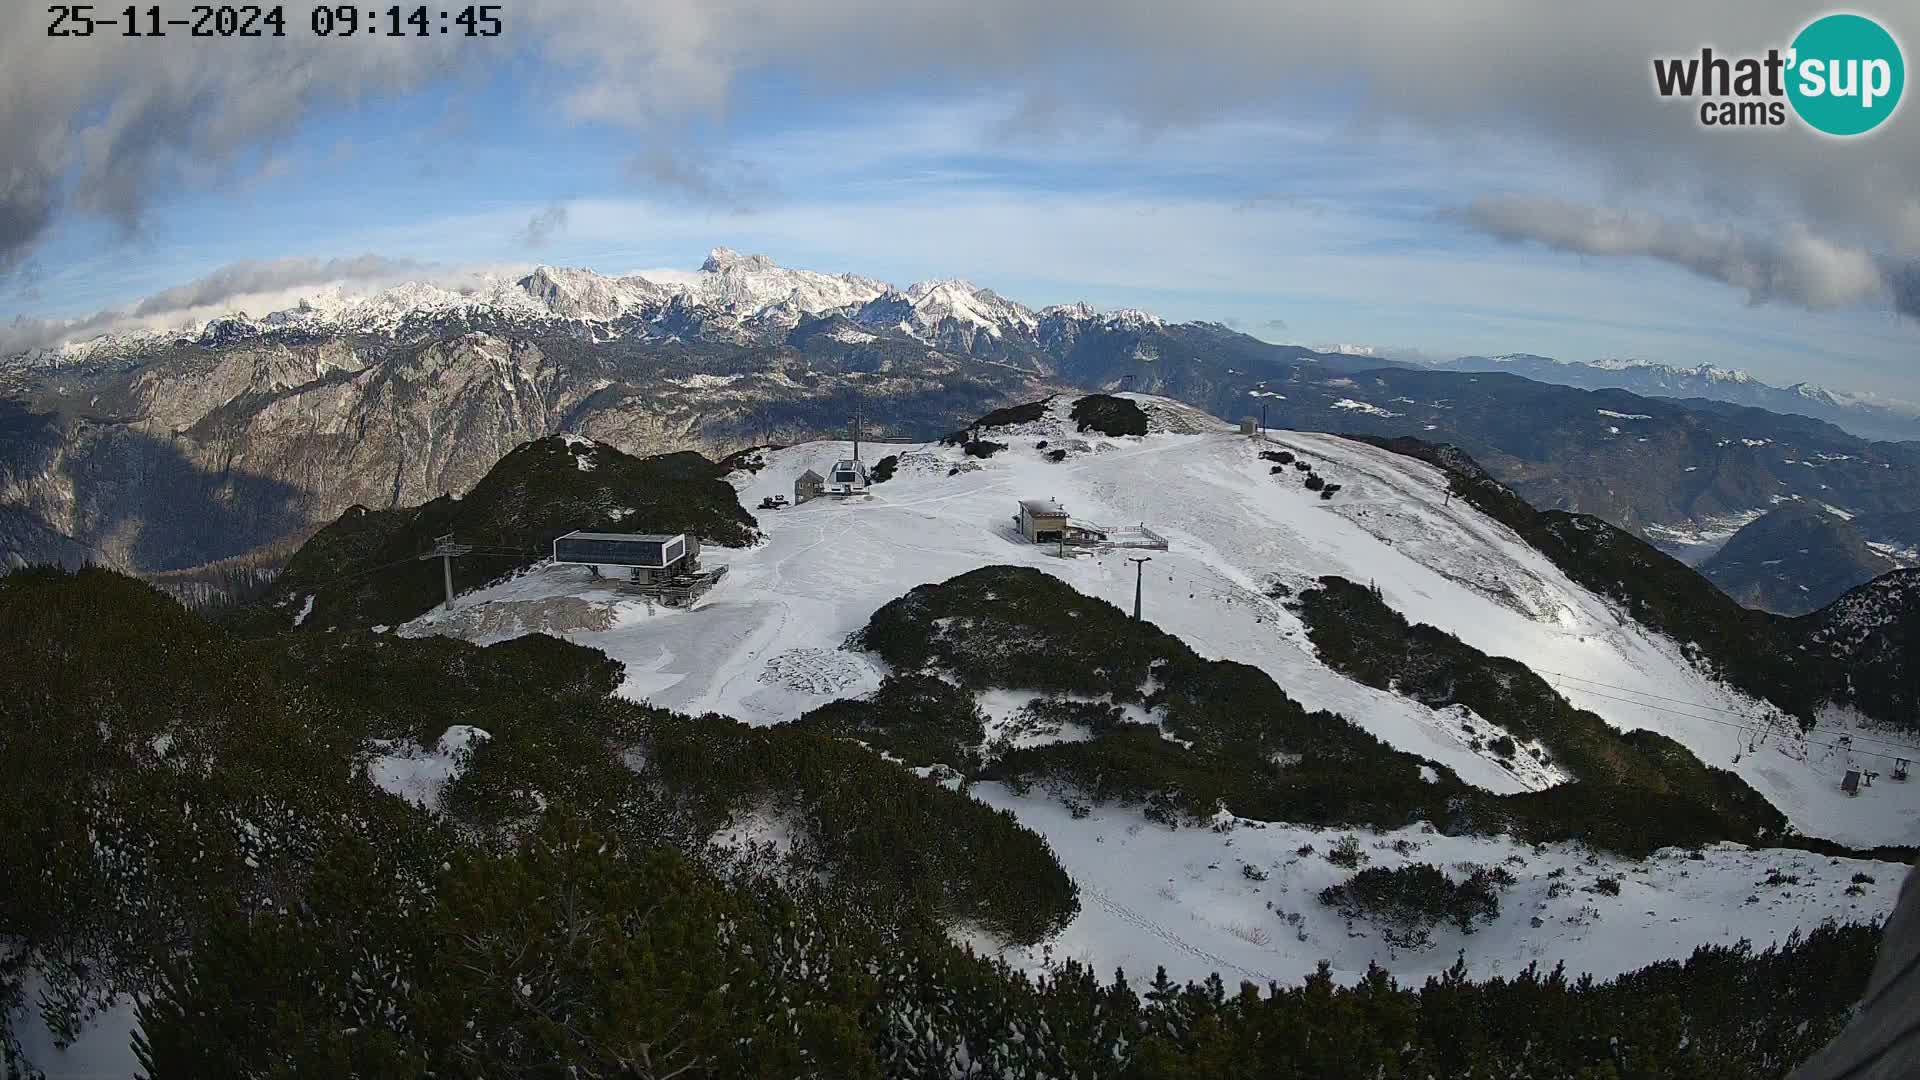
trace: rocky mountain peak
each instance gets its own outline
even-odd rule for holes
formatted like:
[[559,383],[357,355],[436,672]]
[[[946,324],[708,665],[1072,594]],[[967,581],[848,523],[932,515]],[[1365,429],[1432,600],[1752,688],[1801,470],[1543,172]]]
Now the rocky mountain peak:
[[948,278],[917,282],[909,286],[905,291],[905,295],[910,299],[917,301],[930,297],[973,296],[981,290],[971,282],[957,278]]
[[1043,317],[1077,320],[1090,320],[1096,317],[1097,313],[1091,305],[1084,301],[1079,301],[1068,305],[1052,305],[1042,309],[1041,313]]
[[1814,402],[1832,406],[1838,406],[1842,404],[1829,390],[1822,386],[1806,382],[1799,382],[1784,388],[1789,392]]
[[1105,316],[1109,322],[1122,327],[1133,329],[1162,327],[1166,325],[1165,321],[1158,316],[1137,308],[1119,308]]
[[518,282],[521,289],[555,315],[568,319],[602,320],[614,319],[632,310],[662,301],[669,295],[666,288],[639,276],[609,277],[587,269],[540,266]]
[[782,269],[769,257],[763,254],[742,254],[723,246],[711,249],[700,270],[707,273],[723,273],[728,271],[763,272]]

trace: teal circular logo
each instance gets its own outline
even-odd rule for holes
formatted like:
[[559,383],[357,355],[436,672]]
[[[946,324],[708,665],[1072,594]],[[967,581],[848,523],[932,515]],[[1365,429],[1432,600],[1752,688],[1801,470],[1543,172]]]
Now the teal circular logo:
[[1856,14],[1831,14],[1809,23],[1793,40],[1788,96],[1795,111],[1810,127],[1832,136],[1855,136],[1871,131],[1885,121],[1897,107],[1904,85],[1904,63],[1898,44],[1889,32],[1873,20]]

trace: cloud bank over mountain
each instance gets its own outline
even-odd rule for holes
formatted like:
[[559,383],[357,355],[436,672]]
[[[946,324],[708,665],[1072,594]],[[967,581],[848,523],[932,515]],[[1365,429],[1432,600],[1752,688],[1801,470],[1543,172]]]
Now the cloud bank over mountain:
[[1659,260],[1747,292],[1752,303],[1779,301],[1819,310],[1890,302],[1903,316],[1920,314],[1911,284],[1914,264],[1875,255],[1866,248],[1832,243],[1801,223],[1788,224],[1779,236],[1756,235],[1725,226],[1671,220],[1652,213],[1586,206],[1555,199],[1508,197],[1476,200],[1460,216],[1474,227],[1510,243],[1532,241],[1558,251],[1591,256],[1639,256]]
[[[250,305],[268,310],[298,301],[300,292],[322,285],[371,288],[435,270],[417,262],[369,254],[352,258],[251,260],[230,264],[197,279],[152,294],[126,310],[103,310],[80,318],[63,320],[18,318],[0,328],[0,356],[128,328],[163,326],[196,317],[215,316]],[[465,275],[441,273],[456,283]]]

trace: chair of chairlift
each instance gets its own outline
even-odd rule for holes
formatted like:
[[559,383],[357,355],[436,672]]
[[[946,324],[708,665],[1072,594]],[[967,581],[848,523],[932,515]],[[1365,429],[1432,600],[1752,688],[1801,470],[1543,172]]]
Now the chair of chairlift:
[[1842,790],[1850,796],[1857,796],[1859,792],[1861,774],[1855,770],[1848,770],[1844,775],[1841,785]]
[[1909,759],[1899,758],[1895,760],[1891,776],[1891,780],[1905,782],[1908,778],[1908,772],[1910,763]]

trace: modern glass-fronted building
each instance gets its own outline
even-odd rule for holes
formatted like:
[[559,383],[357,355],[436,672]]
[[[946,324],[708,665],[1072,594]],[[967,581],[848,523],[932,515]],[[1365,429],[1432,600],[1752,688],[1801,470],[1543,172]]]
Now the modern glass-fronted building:
[[688,542],[685,534],[629,534],[574,531],[554,539],[553,556],[554,563],[623,566],[660,570],[673,568],[688,556]]

